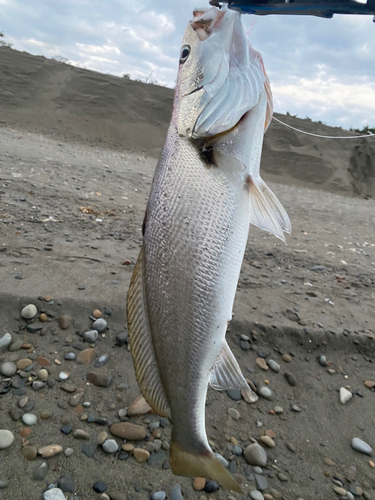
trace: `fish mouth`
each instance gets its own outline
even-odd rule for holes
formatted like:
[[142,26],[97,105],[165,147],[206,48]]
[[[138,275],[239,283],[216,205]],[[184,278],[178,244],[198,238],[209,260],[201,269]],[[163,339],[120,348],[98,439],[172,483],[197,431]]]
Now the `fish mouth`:
[[225,10],[221,10],[214,8],[207,9],[203,8],[204,9],[195,9],[193,12],[193,19],[190,24],[195,31],[200,40],[203,41],[207,40],[212,34],[215,30],[220,29],[221,21],[225,14]]

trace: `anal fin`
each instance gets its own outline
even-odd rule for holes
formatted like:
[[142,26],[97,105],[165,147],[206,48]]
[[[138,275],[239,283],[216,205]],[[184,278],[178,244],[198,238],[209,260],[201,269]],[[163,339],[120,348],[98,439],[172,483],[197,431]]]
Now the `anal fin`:
[[245,379],[234,355],[225,341],[225,344],[219,355],[217,361],[213,367],[211,372],[210,385],[213,389],[220,390],[237,389],[243,391],[245,391],[249,401],[254,402],[258,400],[258,396],[251,389]]
[[169,416],[170,412],[168,403],[163,389],[161,383],[159,371],[152,343],[152,339],[146,301],[145,288],[143,247],[142,247],[133,273],[127,298],[127,318],[131,352],[133,359],[137,379],[143,395],[148,403],[153,409],[157,413],[162,416]]

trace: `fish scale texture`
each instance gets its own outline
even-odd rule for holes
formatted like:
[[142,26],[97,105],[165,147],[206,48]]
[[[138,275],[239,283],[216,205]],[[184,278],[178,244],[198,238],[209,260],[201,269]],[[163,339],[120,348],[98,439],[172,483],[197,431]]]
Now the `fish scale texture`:
[[147,219],[144,239],[145,247],[146,294],[154,350],[164,391],[170,406],[174,427],[174,434],[181,445],[185,435],[190,436],[188,447],[192,446],[192,435],[205,443],[204,414],[205,399],[210,370],[224,345],[224,339],[227,323],[231,318],[231,311],[246,243],[249,225],[249,210],[248,191],[243,181],[228,171],[214,166],[210,168],[204,163],[194,145],[187,138],[180,138],[172,124],[169,130],[167,140],[159,163],[157,167],[147,210]]

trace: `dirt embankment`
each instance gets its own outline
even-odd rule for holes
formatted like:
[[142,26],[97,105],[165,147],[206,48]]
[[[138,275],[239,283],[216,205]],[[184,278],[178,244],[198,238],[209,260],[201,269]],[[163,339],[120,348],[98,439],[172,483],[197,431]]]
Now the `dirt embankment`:
[[[158,157],[165,137],[171,114],[173,98],[173,90],[78,68],[39,56],[35,56],[0,46],[0,121],[5,125],[53,136],[99,144],[134,151],[141,150],[154,157]],[[303,135],[273,121],[266,135],[263,156],[263,170],[266,179],[291,185],[296,185],[350,195],[375,196],[375,185],[373,181],[375,169],[375,140],[329,140]],[[354,135],[350,132],[298,118],[276,114],[278,118],[293,126],[315,134],[339,136]]]

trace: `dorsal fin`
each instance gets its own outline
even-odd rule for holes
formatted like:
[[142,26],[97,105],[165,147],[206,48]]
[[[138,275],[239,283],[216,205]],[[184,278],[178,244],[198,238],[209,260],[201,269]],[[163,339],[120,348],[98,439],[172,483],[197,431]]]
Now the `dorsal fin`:
[[145,291],[143,247],[142,247],[133,273],[127,298],[127,318],[131,352],[133,359],[137,379],[143,395],[148,403],[153,409],[157,413],[162,416],[170,416],[169,406],[165,396],[161,383],[159,371],[152,342],[152,338],[147,308]]

